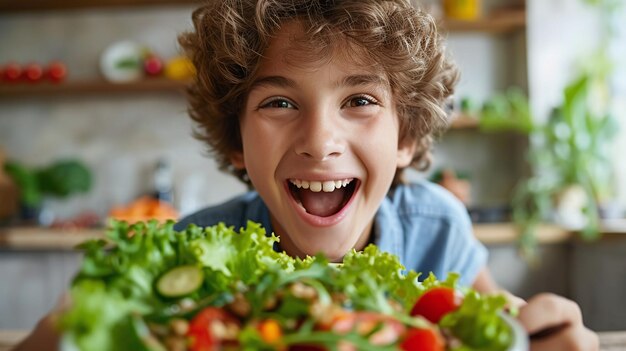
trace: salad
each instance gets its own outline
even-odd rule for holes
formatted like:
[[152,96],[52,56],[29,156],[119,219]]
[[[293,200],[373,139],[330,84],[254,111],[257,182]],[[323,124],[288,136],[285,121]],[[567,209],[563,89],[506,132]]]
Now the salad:
[[259,224],[250,222],[238,231],[221,223],[205,229],[192,225],[183,231],[174,231],[172,221],[162,224],[153,221],[131,224],[121,221],[112,221],[107,231],[107,239],[92,240],[79,245],[84,252],[82,265],[70,288],[72,306],[60,318],[59,326],[64,336],[63,343],[79,350],[207,351],[212,350],[279,350],[283,351],[354,350],[508,350],[513,340],[512,328],[501,318],[506,301],[504,296],[483,296],[470,289],[459,289],[456,284],[457,275],[451,273],[442,281],[431,274],[420,282],[420,273],[405,270],[396,256],[381,251],[374,245],[347,254],[341,264],[331,263],[322,255],[300,259],[275,251],[276,236],[267,234]]

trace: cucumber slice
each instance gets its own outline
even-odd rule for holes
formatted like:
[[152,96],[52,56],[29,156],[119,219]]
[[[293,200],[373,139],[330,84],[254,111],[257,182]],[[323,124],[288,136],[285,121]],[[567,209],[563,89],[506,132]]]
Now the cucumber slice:
[[204,279],[204,275],[202,270],[200,267],[192,265],[185,265],[176,267],[164,273],[158,280],[156,286],[157,292],[162,296],[171,298],[184,296],[193,293],[201,286]]

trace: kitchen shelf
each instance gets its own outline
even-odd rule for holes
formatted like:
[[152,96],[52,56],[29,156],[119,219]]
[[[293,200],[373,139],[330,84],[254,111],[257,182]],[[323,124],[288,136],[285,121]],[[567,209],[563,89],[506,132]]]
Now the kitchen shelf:
[[[34,227],[14,227],[10,228],[0,228],[0,249],[21,250],[73,250],[75,246],[89,239],[94,239],[104,238],[104,229],[58,229]],[[516,243],[518,233],[514,225],[510,223],[491,223],[487,224],[474,224],[473,228],[476,237],[485,244],[507,244]],[[570,240],[571,232],[555,225],[544,224],[538,227],[537,237],[539,243],[556,243]]]
[[[84,0],[80,1],[74,0],[24,0],[18,1],[0,0],[0,14],[4,13],[19,12],[40,12],[54,10],[69,10],[95,8],[165,6],[196,5],[201,3],[201,0]],[[524,9],[505,9],[498,10],[483,18],[472,21],[453,20],[447,19],[442,21],[440,25],[447,31],[452,33],[457,32],[484,32],[497,34],[500,33],[509,33],[524,28],[526,24],[526,17]]]
[[450,129],[478,129],[480,124],[479,119],[476,117],[463,114],[453,115],[453,119],[450,125]]
[[494,34],[506,34],[518,31],[525,28],[526,24],[526,12],[522,9],[517,9],[513,10],[504,10],[496,11],[485,17],[477,20],[469,21],[445,19],[440,23],[441,27],[446,31],[450,33],[475,32],[480,32]]
[[68,81],[57,84],[49,83],[30,83],[0,84],[0,99],[7,98],[21,98],[72,95],[101,94],[140,93],[153,93],[166,92],[183,93],[186,86],[185,82],[166,79],[155,78],[129,83],[113,83],[102,80],[86,81]]
[[18,1],[10,0],[0,0],[0,13],[19,12],[35,12],[55,10],[67,10],[93,8],[120,7],[135,7],[160,6],[165,5],[170,6],[191,5],[200,3],[202,0],[79,0],[22,0]]

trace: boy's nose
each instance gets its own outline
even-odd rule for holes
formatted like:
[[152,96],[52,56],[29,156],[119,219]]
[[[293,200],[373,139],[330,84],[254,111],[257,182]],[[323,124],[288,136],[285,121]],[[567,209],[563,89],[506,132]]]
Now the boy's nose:
[[324,161],[339,156],[345,152],[346,146],[344,138],[341,137],[341,128],[338,122],[331,119],[333,118],[313,116],[307,119],[307,122],[300,126],[297,132],[298,136],[295,150],[298,155],[318,161]]

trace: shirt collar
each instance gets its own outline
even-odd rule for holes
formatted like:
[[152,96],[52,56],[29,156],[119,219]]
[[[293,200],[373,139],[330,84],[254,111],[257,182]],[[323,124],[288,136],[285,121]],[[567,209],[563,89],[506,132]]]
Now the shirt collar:
[[375,243],[381,251],[389,252],[399,257],[400,262],[404,262],[404,252],[403,248],[404,244],[402,226],[401,222],[392,202],[389,197],[385,197],[382,202],[375,216],[374,223],[374,227]]
[[250,202],[246,209],[244,218],[254,221],[261,224],[266,231],[267,236],[272,234],[273,230],[270,218],[269,211],[267,207],[264,203],[259,195],[255,192],[255,196]]

